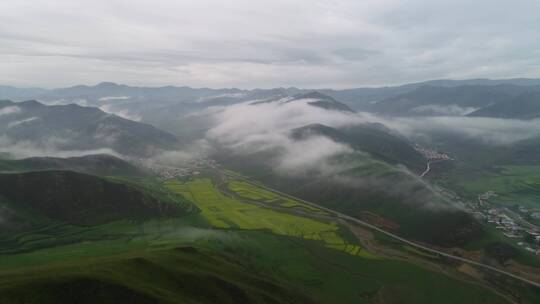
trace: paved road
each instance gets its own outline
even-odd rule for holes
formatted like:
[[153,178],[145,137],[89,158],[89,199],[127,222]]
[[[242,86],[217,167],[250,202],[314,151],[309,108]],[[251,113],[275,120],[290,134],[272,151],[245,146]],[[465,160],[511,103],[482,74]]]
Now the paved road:
[[[382,233],[394,239],[414,247],[451,259],[459,261],[485,269],[501,274],[505,275],[536,287],[540,288],[540,283],[538,283],[511,273],[492,266],[454,255],[449,254],[411,241],[399,236],[382,229],[376,226],[355,218],[336,211],[302,199],[282,192],[280,191],[252,181],[239,175],[233,175],[237,178],[243,179],[244,181],[272,192],[297,200],[314,207],[328,212],[338,217]],[[224,172],[222,170],[222,174],[231,175],[230,173]]]
[[420,177],[424,177],[428,172],[429,174],[431,161],[428,161],[427,164],[425,171],[420,174]]
[[420,175],[421,178],[428,174],[430,172],[431,168],[431,164],[434,163],[443,161],[448,160],[452,160],[450,159],[434,159],[436,160],[431,160],[427,162],[426,168],[424,172],[423,171]]

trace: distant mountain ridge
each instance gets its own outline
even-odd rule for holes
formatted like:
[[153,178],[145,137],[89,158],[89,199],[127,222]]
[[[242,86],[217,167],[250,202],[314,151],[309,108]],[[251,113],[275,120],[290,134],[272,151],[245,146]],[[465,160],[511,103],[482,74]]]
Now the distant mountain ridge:
[[[211,107],[221,107],[248,101],[259,101],[304,95],[315,91],[340,103],[343,111],[347,110],[370,112],[391,116],[464,116],[476,112],[469,116],[479,116],[505,118],[530,119],[540,116],[508,112],[503,106],[482,110],[497,104],[518,102],[525,107],[532,107],[529,93],[540,91],[540,79],[514,78],[516,79],[478,79],[458,80],[438,79],[395,86],[342,89],[304,89],[295,87],[263,89],[250,89],[224,88],[220,89],[202,88],[192,88],[184,86],[141,87],[105,82],[92,86],[82,85],[49,90],[39,89],[20,89],[5,86],[0,88],[0,99],[24,100],[35,99],[47,104],[64,104],[75,103],[81,105],[98,107],[109,113],[114,113],[122,117],[136,119],[150,124],[179,136],[191,137],[179,130],[192,128],[197,122],[183,122],[183,118]],[[335,108],[335,103],[324,103],[319,106]]]
[[534,119],[540,117],[540,89],[537,91],[533,91],[524,93],[505,101],[489,105],[469,114],[468,116],[485,117],[501,118],[524,119]]
[[147,124],[129,120],[115,115],[108,114],[97,108],[80,106],[74,104],[50,106],[32,100],[21,102],[0,101],[0,108],[0,134],[15,144],[20,143],[31,143],[44,149],[79,150],[110,149],[125,155],[136,156],[149,156],[163,150],[172,149],[179,145],[177,138],[173,135]]
[[306,100],[304,99],[313,100],[308,102],[308,104],[317,107],[322,108],[328,110],[333,110],[345,112],[354,112],[350,107],[336,100],[330,96],[321,93],[316,91],[313,91],[308,93],[295,95],[292,99],[286,102],[293,102],[297,100]]
[[245,93],[264,94],[270,91],[279,91],[288,95],[307,93],[311,91],[317,91],[335,98],[346,102],[353,101],[346,96],[361,95],[369,95],[374,92],[379,91],[384,95],[392,94],[394,95],[407,92],[423,86],[453,87],[467,85],[494,86],[498,85],[535,86],[540,86],[540,79],[524,78],[496,79],[487,79],[480,78],[476,79],[466,79],[462,80],[442,79],[431,80],[392,86],[366,87],[362,87],[338,90],[321,88],[317,89],[303,89],[294,87],[284,88],[262,89],[245,90],[234,88],[220,88],[216,89],[206,88],[194,88],[182,86],[142,87],[119,84],[112,82],[102,82],[93,86],[85,85],[78,85],[70,87],[54,89],[30,88],[20,88],[12,86],[0,85],[0,99],[17,99],[17,96],[23,96],[28,99],[39,99],[39,97],[48,98],[56,97],[61,98],[67,95],[74,97],[76,96],[81,97],[87,95],[108,94],[124,94],[134,92],[138,92],[137,96],[144,93],[151,95],[165,95],[168,93],[183,94],[188,92],[192,95],[204,95],[204,92],[210,92],[215,95],[226,93]]
[[[376,113],[388,115],[409,116],[426,116],[439,115],[461,116],[476,112],[476,116],[482,116],[482,109],[495,107],[497,110],[499,104],[513,103],[515,105],[521,105],[531,101],[530,98],[536,94],[540,93],[540,86],[521,86],[504,84],[488,86],[471,85],[448,87],[422,86],[412,91],[382,100],[370,106],[369,110]],[[493,117],[520,118],[510,113],[500,113]],[[531,103],[536,103],[533,99]]]
[[354,149],[369,153],[379,159],[392,164],[401,164],[405,165],[414,171],[418,171],[424,168],[426,160],[407,140],[391,133],[385,129],[385,127],[379,124],[365,124],[351,127],[338,129],[319,124],[311,124],[291,131],[291,136],[297,140],[309,138],[311,136],[322,136],[327,137],[339,143],[343,143],[348,145]]
[[114,156],[105,154],[100,154],[96,155],[89,155],[78,157],[59,158],[55,157],[35,157],[13,160],[0,160],[0,173],[13,172],[43,171],[58,170],[69,170],[89,174],[103,176],[143,176],[147,175],[143,170],[138,168],[123,160]]

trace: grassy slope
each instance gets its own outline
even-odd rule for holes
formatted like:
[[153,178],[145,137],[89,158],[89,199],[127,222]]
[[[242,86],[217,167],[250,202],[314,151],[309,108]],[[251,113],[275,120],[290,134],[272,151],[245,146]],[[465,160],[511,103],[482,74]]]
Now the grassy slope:
[[[498,196],[490,198],[490,201],[496,205],[511,207],[517,204],[530,208],[540,210],[540,167],[527,165],[508,165],[489,169],[471,168],[464,166],[455,168],[437,177],[437,181],[465,196],[467,199],[476,200],[478,195],[490,191],[495,191]],[[502,233],[491,226],[486,226],[484,237],[466,245],[465,249],[475,250],[482,249],[491,244],[499,242],[510,244],[520,253],[515,259],[517,262],[534,267],[540,267],[540,259],[516,244],[521,240],[505,238]],[[538,224],[539,222],[532,219],[527,219],[531,222]]]
[[[174,191],[183,195],[197,205],[202,210],[202,214],[214,227],[226,229],[232,228],[246,230],[268,230],[275,234],[280,235],[292,236],[306,239],[322,241],[325,246],[339,249],[354,255],[375,258],[373,255],[354,244],[347,243],[339,234],[339,227],[332,223],[328,223],[307,218],[279,212],[249,204],[243,203],[222,194],[213,186],[210,179],[198,179],[184,183],[177,181],[169,181],[166,185]],[[269,195],[262,191],[260,195]]]
[[[102,303],[115,303],[120,299],[143,303],[191,303],[208,303],[261,302],[296,303],[316,301],[324,303],[432,303],[435,298],[438,303],[505,303],[502,299],[481,287],[465,283],[421,268],[412,264],[393,260],[368,258],[364,255],[353,255],[341,248],[330,248],[322,246],[328,241],[299,236],[327,232],[343,242],[349,241],[331,224],[247,204],[218,192],[207,179],[188,181],[184,186],[175,182],[167,185],[178,191],[185,191],[186,185],[191,192],[193,200],[202,213],[176,218],[135,221],[117,221],[83,230],[67,227],[53,236],[57,241],[78,236],[80,241],[66,245],[45,246],[22,253],[0,255],[0,302],[5,303],[69,303],[86,298]],[[219,210],[220,204],[228,204],[226,210]],[[215,229],[224,224],[228,225],[228,229]],[[307,230],[298,235],[298,228]],[[276,222],[278,213],[282,219]]]
[[337,168],[341,168],[337,174],[329,176],[322,174],[307,174],[294,177],[277,174],[271,166],[265,167],[260,164],[265,162],[258,157],[254,159],[237,159],[231,158],[220,160],[223,164],[252,178],[279,190],[342,212],[349,215],[363,219],[365,211],[369,211],[396,224],[393,228],[395,232],[412,239],[447,247],[458,246],[480,237],[482,233],[481,227],[474,218],[459,209],[449,208],[449,203],[420,179],[396,167],[363,155],[351,155],[334,159]]
[[[0,300],[7,304],[8,300],[40,296],[57,300],[54,289],[70,287],[86,290],[86,285],[73,287],[74,283],[86,280],[108,289],[88,294],[94,296],[101,294],[107,297],[113,297],[126,289],[130,290],[129,296],[135,296],[145,300],[176,303],[196,298],[202,303],[215,303],[215,299],[200,298],[209,293],[227,300],[238,295],[228,293],[229,289],[236,290],[226,284],[225,291],[214,287],[212,283],[218,281],[215,276],[246,291],[250,298],[259,298],[268,290],[282,303],[310,302],[297,294],[307,294],[323,303],[368,303],[378,298],[387,299],[382,303],[432,303],[433,299],[441,299],[438,303],[505,303],[485,290],[423,269],[408,263],[388,260],[377,260],[360,258],[335,250],[322,247],[316,242],[289,237],[279,236],[264,231],[226,231],[202,229],[185,226],[181,222],[164,224],[156,222],[143,225],[144,234],[133,239],[128,238],[111,241],[90,242],[41,250],[17,256],[2,256],[0,276]],[[187,246],[198,248],[196,252],[177,249]],[[35,298],[28,303],[44,303],[43,298]],[[221,303],[235,303],[225,300]]]
[[495,198],[495,202],[507,205],[511,205],[518,204],[540,209],[540,166],[517,166],[506,166],[500,167],[498,172],[491,171],[491,172],[484,171],[480,175],[473,178],[468,178],[464,176],[455,181],[458,186],[471,196],[483,193],[491,190],[496,192],[499,196]]
[[177,216],[188,213],[189,203],[182,201],[181,197],[167,197],[155,195],[150,191],[140,189],[120,182],[116,182],[90,175],[68,171],[43,171],[37,172],[6,174],[0,174],[0,195],[10,202],[7,206],[14,210],[21,209],[31,211],[52,219],[77,225],[93,225],[125,218],[148,218],[164,216]]

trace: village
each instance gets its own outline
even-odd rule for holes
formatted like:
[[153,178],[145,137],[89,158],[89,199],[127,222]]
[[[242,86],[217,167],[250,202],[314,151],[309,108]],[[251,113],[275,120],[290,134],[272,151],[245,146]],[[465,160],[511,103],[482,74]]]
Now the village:
[[419,146],[418,144],[415,144],[415,150],[419,152],[422,155],[429,161],[438,160],[451,160],[450,156],[447,153]]
[[540,218],[540,211],[532,211],[525,207],[517,205],[516,212],[507,207],[497,207],[492,205],[489,200],[498,195],[493,191],[488,191],[477,196],[477,201],[472,201],[467,204],[467,211],[474,215],[477,219],[492,226],[501,231],[504,236],[510,239],[515,239],[518,245],[527,251],[540,256],[540,228],[526,220],[525,217],[529,216],[536,219]]
[[139,160],[136,163],[161,179],[166,180],[176,178],[182,178],[186,177],[199,175],[202,170],[206,168],[215,168],[219,166],[216,161],[205,157],[201,157],[197,158],[192,158],[184,161],[180,164],[173,166],[154,162]]

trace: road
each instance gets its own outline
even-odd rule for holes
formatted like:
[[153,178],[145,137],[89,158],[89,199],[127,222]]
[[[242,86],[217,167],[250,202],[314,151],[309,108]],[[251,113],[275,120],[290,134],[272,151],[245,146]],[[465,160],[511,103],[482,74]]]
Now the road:
[[[354,223],[382,233],[394,239],[419,249],[451,259],[472,265],[501,274],[531,285],[540,289],[540,283],[538,283],[511,273],[492,266],[454,255],[425,246],[406,239],[382,229],[376,226],[339,212],[299,198],[282,192],[280,191],[252,181],[239,175],[234,175],[234,177],[239,178],[248,183],[286,197],[297,200],[314,207],[328,212],[341,219],[347,220]],[[226,175],[232,175],[229,173],[225,172],[221,172]]]
[[428,172],[429,174],[431,161],[428,161],[427,164],[425,171],[420,174],[420,177],[424,177]]
[[436,160],[431,160],[427,162],[426,168],[425,171],[420,174],[420,176],[421,178],[428,174],[430,172],[431,168],[431,164],[434,163],[443,161],[446,159],[434,159]]

